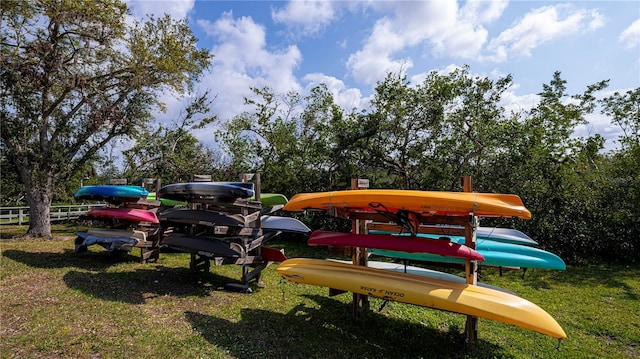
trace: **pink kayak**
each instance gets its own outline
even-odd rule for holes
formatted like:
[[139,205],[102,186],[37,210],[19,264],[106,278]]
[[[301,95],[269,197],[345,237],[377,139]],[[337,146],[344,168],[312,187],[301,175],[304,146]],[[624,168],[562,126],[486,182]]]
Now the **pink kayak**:
[[383,234],[357,234],[336,232],[322,231],[318,230],[311,233],[308,242],[309,245],[326,245],[350,247],[359,247],[392,250],[413,253],[429,253],[473,260],[484,261],[484,257],[478,252],[464,245],[452,242],[447,239],[434,239],[419,237],[400,236]]
[[87,213],[88,217],[89,216],[100,218],[113,218],[132,221],[139,222],[148,222],[157,224],[159,221],[157,217],[155,212],[147,210],[140,209],[126,208],[91,208]]

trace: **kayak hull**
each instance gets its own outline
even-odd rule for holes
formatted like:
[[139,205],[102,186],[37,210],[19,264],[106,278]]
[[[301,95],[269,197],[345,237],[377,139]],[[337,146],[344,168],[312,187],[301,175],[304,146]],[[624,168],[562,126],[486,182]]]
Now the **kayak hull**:
[[395,272],[318,259],[296,258],[282,262],[276,270],[283,278],[297,283],[327,287],[400,302],[494,320],[518,326],[561,339],[567,338],[565,332],[553,317],[537,305],[512,294],[483,287]]
[[92,208],[87,212],[87,216],[99,218],[109,218],[137,222],[148,222],[158,224],[159,222],[155,212],[148,210],[125,208]]
[[396,213],[400,211],[407,211],[424,215],[435,215],[468,216],[472,211],[476,216],[491,217],[515,217],[523,219],[531,219],[531,213],[524,206],[518,195],[468,192],[447,192],[381,189],[372,189],[368,190],[351,190],[295,194],[283,208],[287,211],[302,211],[310,209],[330,210],[342,210],[346,212],[375,213],[383,212]]
[[482,261],[485,259],[478,252],[462,244],[454,243],[448,240],[431,239],[422,237],[406,236],[400,236],[384,234],[360,234],[333,232],[316,230],[312,233],[308,240],[308,245],[325,245],[384,249],[402,251],[412,253],[429,253],[441,256],[451,256],[465,259]]
[[98,186],[84,186],[79,188],[74,194],[74,198],[78,200],[91,200],[106,201],[110,203],[117,204],[125,202],[134,202],[147,197],[149,193],[146,189],[138,186],[127,186],[105,185]]
[[158,196],[179,201],[190,201],[197,202],[197,200],[221,199],[224,200],[242,198],[248,198],[254,196],[254,187],[252,183],[234,182],[189,182],[185,183],[180,183],[172,184],[162,187],[157,193]]

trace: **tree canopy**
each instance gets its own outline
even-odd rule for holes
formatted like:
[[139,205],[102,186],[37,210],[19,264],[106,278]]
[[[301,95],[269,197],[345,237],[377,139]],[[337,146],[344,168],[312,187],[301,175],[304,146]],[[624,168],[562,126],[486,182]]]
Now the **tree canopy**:
[[204,145],[193,135],[192,131],[202,129],[217,119],[215,116],[207,117],[211,100],[208,92],[193,100],[168,127],[161,125],[154,129],[145,129],[135,136],[135,144],[123,152],[125,161],[122,176],[129,179],[152,178],[159,179],[164,183],[188,182],[194,174],[217,174],[222,164],[221,154],[215,152]]
[[128,11],[126,4],[118,0],[46,0],[24,1],[5,0],[0,2],[1,20],[0,67],[0,116],[2,148],[6,157],[12,159],[23,186],[30,209],[30,235],[50,237],[49,207],[56,184],[67,180],[95,158],[97,152],[114,139],[134,135],[148,123],[155,111],[164,109],[159,96],[164,91],[172,91],[178,95],[192,89],[197,78],[210,63],[209,51],[195,47],[197,40],[184,20],[174,20],[167,16],[127,25],[125,17]]
[[[262,173],[262,188],[291,196],[300,192],[348,189],[351,177],[368,178],[372,188],[393,188],[458,191],[460,176],[471,175],[477,191],[519,194],[533,214],[532,221],[486,220],[485,225],[505,225],[520,228],[540,242],[542,247],[551,250],[571,262],[595,259],[622,261],[639,260],[640,228],[636,214],[640,212],[640,155],[638,143],[638,89],[598,100],[596,94],[608,86],[607,80],[590,85],[582,94],[568,95],[565,82],[559,72],[554,73],[549,83],[543,84],[539,102],[532,110],[508,112],[501,106],[502,95],[513,83],[510,75],[494,80],[470,75],[466,66],[448,74],[431,72],[422,83],[412,84],[398,74],[390,74],[378,84],[369,109],[359,112],[346,112],[338,107],[325,85],[318,85],[305,97],[293,93],[278,95],[268,88],[253,89],[254,95],[245,101],[255,108],[235,118],[217,133],[231,159],[228,164],[229,172],[257,171]],[[599,135],[583,138],[573,136],[577,126],[586,123],[586,118],[598,108],[622,128],[621,150],[611,153],[604,153],[604,138]],[[349,229],[342,223],[329,223],[323,218],[306,218],[316,228]]]
[[[24,195],[30,207],[30,235],[50,236],[49,207],[57,187],[65,192],[96,165],[113,166],[109,158],[101,158],[98,153],[121,139],[134,139],[135,145],[125,153],[124,177],[158,177],[170,182],[186,181],[192,174],[214,174],[218,180],[233,180],[241,172],[260,172],[263,190],[291,195],[302,192],[347,189],[352,178],[369,178],[372,187],[431,190],[459,190],[459,176],[471,175],[477,191],[519,194],[533,214],[532,221],[488,220],[484,225],[508,225],[524,230],[546,248],[573,262],[600,259],[623,261],[640,261],[640,92],[640,88],[601,97],[609,81],[594,83],[578,94],[570,94],[560,72],[554,73],[549,82],[542,85],[538,103],[531,109],[507,112],[502,105],[503,95],[512,85],[512,75],[494,79],[471,75],[467,66],[446,74],[431,71],[421,83],[410,83],[404,76],[391,73],[377,84],[369,109],[348,111],[337,105],[327,85],[317,85],[306,96],[295,92],[278,94],[268,87],[252,89],[253,94],[244,101],[251,109],[231,119],[215,133],[222,152],[210,151],[191,133],[211,123],[208,94],[197,97],[171,125],[148,126],[155,113],[164,109],[160,99],[165,90],[179,95],[189,92],[209,63],[211,54],[195,46],[197,41],[184,20],[174,20],[167,16],[126,25],[127,6],[120,0],[5,0],[0,3],[0,140],[3,200],[19,200]],[[617,150],[606,152],[603,136],[575,137],[576,128],[587,123],[587,117],[598,111],[621,129]],[[311,225],[348,229],[344,224],[317,217]]]

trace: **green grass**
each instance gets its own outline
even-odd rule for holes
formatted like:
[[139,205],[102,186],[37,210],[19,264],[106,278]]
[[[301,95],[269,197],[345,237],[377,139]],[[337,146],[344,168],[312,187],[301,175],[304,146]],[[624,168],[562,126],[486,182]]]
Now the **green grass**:
[[[512,272],[501,275],[495,270],[484,270],[482,281],[512,290],[518,295],[539,305],[556,318],[568,335],[558,351],[555,339],[517,327],[480,319],[478,329],[479,339],[474,350],[465,349],[463,332],[465,316],[394,302],[387,303],[381,311],[383,300],[371,298],[371,309],[359,321],[352,318],[350,293],[329,298],[327,289],[296,284],[280,279],[273,264],[263,272],[264,288],[253,287],[253,294],[226,292],[223,286],[240,279],[240,267],[235,265],[213,266],[208,273],[189,272],[189,255],[180,253],[162,253],[158,263],[140,264],[137,250],[128,255],[114,256],[94,245],[89,252],[80,256],[74,252],[73,233],[78,226],[55,224],[53,230],[55,240],[0,240],[0,304],[0,357],[63,358],[138,358],[142,357],[219,358],[560,358],[640,358],[640,267],[598,266],[570,267],[564,272],[544,271]],[[282,237],[270,241],[271,247],[284,248],[288,257],[324,257],[327,249],[307,247],[300,237]],[[1,226],[0,237],[6,239],[25,231],[25,227]]]

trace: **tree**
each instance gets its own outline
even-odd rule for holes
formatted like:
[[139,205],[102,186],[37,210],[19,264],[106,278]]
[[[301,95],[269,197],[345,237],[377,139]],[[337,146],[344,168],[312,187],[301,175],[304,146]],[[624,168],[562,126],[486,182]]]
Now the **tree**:
[[444,75],[432,71],[421,84],[411,85],[401,76],[389,74],[385,80],[378,84],[372,104],[372,111],[369,115],[371,133],[362,150],[363,166],[368,166],[373,178],[395,188],[438,190],[455,190],[459,188],[459,177],[463,175],[476,175],[485,157],[489,158],[507,141],[508,135],[502,108],[498,106],[502,93],[512,84],[510,75],[492,82],[489,78],[471,77],[466,66]]
[[520,196],[533,215],[532,220],[517,223],[527,233],[538,240],[544,248],[571,260],[587,253],[593,246],[595,238],[589,229],[598,200],[591,189],[595,184],[593,163],[599,160],[599,152],[603,144],[602,138],[597,136],[585,139],[573,136],[576,126],[587,123],[586,116],[593,111],[597,102],[594,93],[607,87],[607,81],[602,81],[587,87],[583,94],[569,96],[566,90],[566,81],[562,79],[560,72],[555,72],[550,82],[543,85],[539,103],[532,110],[516,114],[520,117],[509,125],[514,130],[511,140],[489,165],[487,180],[493,183],[493,190],[501,192],[513,191]]
[[617,92],[601,101],[603,107],[602,112],[612,118],[612,123],[616,124],[623,130],[618,142],[621,146],[620,150],[610,155],[601,169],[605,183],[600,187],[601,207],[600,221],[601,225],[600,237],[608,239],[608,243],[606,255],[610,259],[621,261],[640,261],[640,219],[638,215],[640,211],[640,87],[621,94]]
[[324,84],[311,89],[309,96],[303,97],[293,91],[283,96],[275,95],[270,88],[252,89],[256,97],[244,99],[246,103],[253,106],[255,110],[241,114],[228,123],[224,130],[218,132],[218,136],[231,158],[229,166],[238,172],[257,171],[262,174],[261,183],[268,190],[290,195],[300,192],[328,190],[348,186],[350,173],[353,161],[345,157],[351,155],[346,149],[355,144],[350,134],[359,131],[360,127],[353,116],[344,116],[343,110],[336,104]]
[[620,127],[623,132],[619,139],[624,149],[632,149],[640,146],[640,88],[627,91],[624,95],[617,92],[601,101],[603,108],[602,112],[612,118],[612,122]]
[[12,160],[6,156],[6,151],[3,147],[0,153],[0,202],[4,205],[23,205],[24,195],[19,180],[17,171]]
[[214,121],[217,117],[201,117],[209,112],[210,101],[207,92],[192,101],[169,127],[160,126],[154,130],[146,130],[137,135],[135,145],[123,152],[125,159],[125,167],[123,175],[126,178],[139,179],[144,177],[161,179],[163,183],[173,183],[189,181],[193,174],[213,174],[217,169],[215,165],[221,162],[220,157],[216,158],[214,152],[198,141],[191,131],[205,128],[209,124]]
[[154,110],[163,109],[160,99],[161,91],[170,90],[179,93],[189,90],[210,62],[210,53],[196,48],[196,40],[185,21],[174,21],[168,15],[128,26],[124,20],[128,10],[126,4],[119,0],[42,0],[26,1],[4,0],[0,2],[1,20],[0,67],[0,116],[2,147],[13,161],[21,179],[30,209],[30,224],[27,235],[50,237],[49,208],[56,183],[68,180],[94,158],[97,152],[112,140],[133,135],[148,122]]

